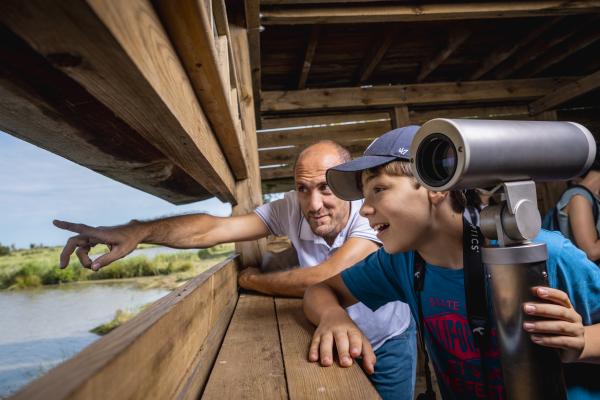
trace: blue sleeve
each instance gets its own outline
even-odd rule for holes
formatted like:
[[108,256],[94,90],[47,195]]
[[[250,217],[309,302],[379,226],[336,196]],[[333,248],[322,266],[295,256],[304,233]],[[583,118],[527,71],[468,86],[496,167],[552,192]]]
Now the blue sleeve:
[[600,322],[600,268],[588,259],[585,253],[576,247],[567,239],[555,232],[541,231],[539,238],[548,245],[548,259],[547,266],[550,286],[561,290],[567,293],[574,308],[582,316],[584,326]]
[[398,300],[406,302],[406,295],[399,280],[398,272],[406,269],[406,264],[409,258],[407,255],[403,254],[390,255],[381,248],[360,262],[342,272],[341,276],[345,284],[355,298],[369,307],[373,311],[390,302]]

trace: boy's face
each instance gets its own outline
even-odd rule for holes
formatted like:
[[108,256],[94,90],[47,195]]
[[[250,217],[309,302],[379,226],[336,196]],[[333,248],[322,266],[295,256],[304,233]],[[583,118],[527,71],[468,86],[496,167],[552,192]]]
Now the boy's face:
[[365,200],[360,212],[364,217],[368,218],[370,225],[378,232],[377,236],[383,243],[386,252],[393,253],[416,249],[428,228],[430,219],[430,210],[427,190],[421,186],[417,187],[413,178],[404,176],[394,176],[383,173],[377,175],[363,174],[362,178],[363,188],[363,193]]

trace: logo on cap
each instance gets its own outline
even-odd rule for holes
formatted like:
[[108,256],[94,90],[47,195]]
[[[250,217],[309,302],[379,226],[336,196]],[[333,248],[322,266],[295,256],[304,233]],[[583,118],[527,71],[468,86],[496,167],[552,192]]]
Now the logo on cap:
[[404,154],[408,153],[409,150],[403,147],[401,147],[398,151],[398,153],[402,154],[400,155],[406,155]]

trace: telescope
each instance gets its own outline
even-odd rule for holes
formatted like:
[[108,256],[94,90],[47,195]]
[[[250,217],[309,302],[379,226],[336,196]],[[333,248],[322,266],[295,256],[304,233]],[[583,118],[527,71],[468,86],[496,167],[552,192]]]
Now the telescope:
[[413,139],[410,150],[412,171],[418,182],[431,191],[483,188],[493,186],[495,204],[484,208],[480,214],[480,227],[484,236],[495,244],[483,246],[481,252],[494,311],[503,377],[507,399],[567,399],[560,358],[556,350],[534,344],[522,327],[525,317],[522,311],[523,302],[541,301],[533,296],[531,288],[535,286],[549,286],[546,267],[547,249],[545,244],[532,242],[541,229],[541,219],[538,208],[535,182],[572,179],[581,175],[591,167],[596,155],[596,143],[591,133],[582,125],[570,122],[451,119],[434,119],[423,124]]

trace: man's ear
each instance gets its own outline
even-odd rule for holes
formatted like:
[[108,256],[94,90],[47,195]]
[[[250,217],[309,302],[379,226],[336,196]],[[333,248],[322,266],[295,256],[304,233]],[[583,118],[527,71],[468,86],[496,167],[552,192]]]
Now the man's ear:
[[428,197],[431,204],[435,206],[439,205],[446,199],[450,192],[446,191],[438,192],[428,190]]

